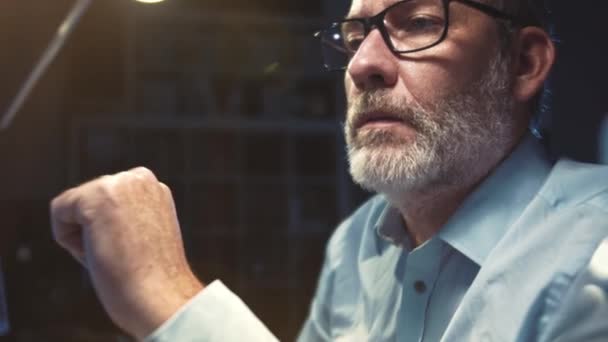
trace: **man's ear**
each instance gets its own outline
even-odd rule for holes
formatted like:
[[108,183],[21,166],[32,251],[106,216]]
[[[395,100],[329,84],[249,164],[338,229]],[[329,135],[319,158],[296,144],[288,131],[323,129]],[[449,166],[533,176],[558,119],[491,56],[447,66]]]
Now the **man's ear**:
[[513,95],[518,102],[528,102],[539,92],[548,76],[555,61],[556,53],[554,44],[547,32],[540,28],[536,27],[525,27],[518,32],[513,42],[515,46],[514,80]]

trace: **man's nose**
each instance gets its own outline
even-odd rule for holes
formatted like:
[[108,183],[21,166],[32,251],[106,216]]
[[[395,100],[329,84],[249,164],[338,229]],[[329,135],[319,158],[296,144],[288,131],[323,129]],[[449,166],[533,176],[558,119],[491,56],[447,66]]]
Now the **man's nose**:
[[386,44],[379,30],[375,29],[366,37],[353,57],[350,62],[347,71],[355,86],[361,90],[369,90],[377,88],[383,88],[392,87],[397,82],[398,76],[398,62],[397,58]]

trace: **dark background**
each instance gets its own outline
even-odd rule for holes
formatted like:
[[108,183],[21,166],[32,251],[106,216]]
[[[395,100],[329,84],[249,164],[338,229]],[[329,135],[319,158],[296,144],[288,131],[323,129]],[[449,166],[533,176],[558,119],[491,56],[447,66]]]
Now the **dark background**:
[[[101,0],[95,2],[8,131],[0,132],[0,212],[2,220],[0,247],[13,333],[3,340],[26,341],[122,341],[125,337],[109,322],[98,303],[84,271],[51,241],[48,219],[48,201],[65,188],[101,174],[115,172],[145,164],[173,189],[191,264],[205,282],[220,278],[242,297],[281,340],[292,340],[305,316],[323,254],[324,243],[336,224],[368,195],[354,187],[346,174],[340,123],[344,114],[340,74],[323,74],[311,32],[329,18],[344,14],[346,1],[214,0],[172,0],[156,5],[137,4],[129,0]],[[588,0],[553,2],[553,9],[559,37],[558,60],[553,77],[553,116],[549,147],[554,154],[585,161],[597,161],[599,124],[608,111],[608,98],[604,84],[608,78],[605,15],[608,3]],[[5,110],[70,7],[71,0],[5,0],[0,3],[0,112]]]

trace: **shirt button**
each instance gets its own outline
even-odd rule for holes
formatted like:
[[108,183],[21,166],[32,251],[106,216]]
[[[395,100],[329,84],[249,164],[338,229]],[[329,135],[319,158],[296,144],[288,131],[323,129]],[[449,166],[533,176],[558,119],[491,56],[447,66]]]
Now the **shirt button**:
[[426,288],[426,284],[422,281],[416,281],[414,284],[414,288],[417,293],[421,294],[425,292],[427,287]]

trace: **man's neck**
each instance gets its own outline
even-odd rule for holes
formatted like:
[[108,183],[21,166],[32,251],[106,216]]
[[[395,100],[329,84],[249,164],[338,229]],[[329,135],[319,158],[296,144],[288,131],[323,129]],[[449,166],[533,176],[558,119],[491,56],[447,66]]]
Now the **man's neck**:
[[389,201],[400,211],[405,227],[413,248],[417,247],[437,234],[459,207],[474,188],[476,184],[472,184],[465,187],[445,187],[434,189],[431,191],[419,191],[411,192],[404,196],[402,196],[396,201],[389,197]]
[[462,175],[460,179],[452,184],[432,185],[424,189],[398,194],[386,194],[387,198],[392,205],[400,211],[407,233],[414,248],[422,244],[437,234],[467,198],[503,160],[509,156],[523,137],[523,132],[519,139],[515,139],[499,153],[489,153],[482,157],[476,165],[470,169],[467,176]]

